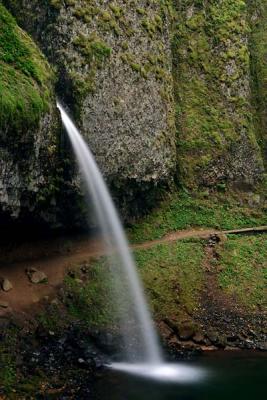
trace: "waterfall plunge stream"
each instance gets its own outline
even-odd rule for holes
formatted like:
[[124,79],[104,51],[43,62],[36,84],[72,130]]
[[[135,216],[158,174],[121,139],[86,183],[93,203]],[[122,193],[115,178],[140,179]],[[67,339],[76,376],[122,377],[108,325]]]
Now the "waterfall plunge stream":
[[[128,288],[127,294],[132,305],[132,315],[127,314],[123,316],[122,325],[121,329],[126,347],[126,362],[116,363],[112,363],[112,368],[132,374],[139,374],[153,379],[162,380],[177,381],[181,380],[186,381],[198,379],[202,372],[188,366],[181,366],[164,363],[162,358],[161,351],[148,307],[146,301],[143,288],[138,276],[135,264],[119,217],[101,173],[87,144],[62,106],[58,103],[59,108],[63,124],[67,132],[80,168],[88,193],[92,200],[94,209],[107,247],[108,253],[112,253],[112,268],[116,263],[120,265],[119,271],[114,268],[114,272],[119,275],[115,278]],[[135,329],[138,336],[136,346],[132,345],[130,336],[133,328]],[[120,298],[117,292],[116,306],[126,299]],[[130,330],[125,329],[131,319],[135,322],[130,325]]]
[[[65,111],[59,103],[58,105],[64,126],[68,134],[82,173],[88,191],[91,197],[98,221],[108,249],[115,253],[115,260],[121,265],[123,276],[117,278],[124,280],[130,292],[127,294],[130,296],[134,309],[135,322],[140,332],[139,343],[139,350],[142,354],[143,361],[150,363],[160,363],[161,359],[160,349],[149,311],[146,302],[143,289],[138,277],[134,261],[118,215],[106,185],[92,154],[86,143],[73,123]],[[132,354],[128,354],[129,362],[132,358]],[[124,339],[127,345],[127,337]],[[128,319],[129,315],[124,317]]]

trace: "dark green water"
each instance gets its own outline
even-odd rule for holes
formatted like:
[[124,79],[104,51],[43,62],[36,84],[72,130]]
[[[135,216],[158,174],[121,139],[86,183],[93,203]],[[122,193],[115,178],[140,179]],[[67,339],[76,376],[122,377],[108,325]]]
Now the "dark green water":
[[267,398],[267,353],[226,352],[206,355],[191,361],[181,362],[181,365],[185,365],[202,369],[206,372],[206,376],[197,382],[173,384],[153,381],[132,376],[122,373],[114,372],[110,371],[98,379],[95,385],[92,398],[99,400],[240,400],[259,400]]

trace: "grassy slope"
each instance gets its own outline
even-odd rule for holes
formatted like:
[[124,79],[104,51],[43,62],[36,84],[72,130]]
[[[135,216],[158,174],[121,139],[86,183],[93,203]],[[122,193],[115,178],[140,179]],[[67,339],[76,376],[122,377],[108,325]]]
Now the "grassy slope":
[[[205,250],[207,242],[197,239],[188,239],[175,242],[162,244],[146,249],[136,250],[134,253],[139,271],[145,286],[154,316],[159,321],[168,318],[178,322],[180,317],[186,314],[192,315],[197,311],[200,301],[200,295],[205,283],[205,273],[207,260]],[[266,235],[259,236],[230,236],[226,242],[221,243],[216,249],[218,258],[212,260],[212,269],[215,273],[217,284],[217,290],[222,291],[230,301],[236,302],[248,312],[257,310],[259,306],[264,306],[265,296],[265,286],[267,262],[267,254]],[[78,274],[74,277],[67,277],[65,283],[66,292],[72,295],[65,299],[71,316],[82,320],[90,326],[95,325],[99,327],[110,327],[114,321],[114,303],[111,292],[111,281],[107,265],[103,260],[90,266],[90,278],[82,283],[79,279],[83,276]]]
[[208,227],[225,230],[263,225],[267,225],[267,214],[263,207],[258,206],[250,208],[247,204],[241,205],[240,193],[236,198],[220,194],[210,196],[206,193],[197,197],[182,192],[174,194],[167,200],[163,201],[161,205],[141,221],[129,228],[129,235],[132,242],[141,242],[160,238],[172,231],[196,227]]
[[204,242],[197,240],[185,240],[179,242],[159,245],[149,249],[135,251],[136,260],[148,295],[154,316],[159,321],[165,318],[178,321],[180,316],[187,312],[191,314],[196,311],[199,301],[199,295],[202,285],[204,277],[201,266],[204,261]]
[[223,291],[237,299],[237,301],[246,306],[247,309],[257,309],[257,306],[266,306],[267,264],[267,235],[251,237],[251,236],[246,237],[236,236],[227,241],[223,247],[219,251],[219,258],[220,272],[218,276],[218,281]]

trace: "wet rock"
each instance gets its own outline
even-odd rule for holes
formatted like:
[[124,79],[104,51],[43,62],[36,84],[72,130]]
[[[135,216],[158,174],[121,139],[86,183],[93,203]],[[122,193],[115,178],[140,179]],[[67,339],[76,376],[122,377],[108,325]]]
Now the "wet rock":
[[193,326],[189,324],[184,324],[186,325],[182,325],[179,329],[179,338],[182,340],[188,340],[192,338],[195,334],[195,330],[194,326]]
[[205,339],[203,334],[199,332],[196,332],[193,337],[192,339],[195,343],[199,344],[203,344],[205,343]]
[[208,338],[212,344],[218,347],[225,347],[226,343],[225,344],[226,340],[225,337],[224,337],[216,332],[214,332],[212,331],[208,333]]
[[267,351],[267,342],[262,342],[258,343],[258,349],[263,351]]
[[3,291],[7,292],[13,289],[13,286],[11,282],[7,279],[2,279],[1,286]]
[[235,334],[233,334],[231,335],[226,338],[228,342],[233,343],[238,342],[240,341],[237,335]]

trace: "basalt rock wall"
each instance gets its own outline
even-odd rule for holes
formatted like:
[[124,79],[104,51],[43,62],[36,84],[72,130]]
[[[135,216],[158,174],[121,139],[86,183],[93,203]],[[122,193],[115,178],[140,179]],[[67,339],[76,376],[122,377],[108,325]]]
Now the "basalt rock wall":
[[[180,179],[193,189],[201,185],[211,187],[229,184],[241,189],[250,190],[261,180],[264,170],[262,153],[266,136],[266,128],[264,100],[266,65],[263,60],[266,53],[266,45],[264,39],[264,26],[266,26],[266,8],[263,1],[226,0],[222,1],[205,1],[175,0],[178,18],[178,26],[175,34],[174,49],[174,59],[175,89],[177,105],[178,159]],[[254,66],[254,75],[251,71]]]
[[[6,121],[1,130],[12,130],[19,138],[18,142],[31,138],[32,153],[25,162],[25,154],[17,152],[16,167],[9,153],[11,148],[4,140],[2,147],[2,170],[6,177],[2,181],[1,208],[16,217],[20,214],[22,193],[27,193],[27,187],[40,194],[39,199],[45,199],[42,214],[50,213],[50,203],[56,203],[53,191],[63,191],[58,181],[65,186],[76,203],[79,183],[72,166],[67,173],[54,163],[66,161],[59,140],[58,117],[55,111],[55,91],[67,107],[93,151],[100,166],[125,217],[142,213],[155,204],[158,195],[176,181],[196,191],[202,186],[214,189],[230,186],[239,189],[253,191],[263,184],[266,161],[266,19],[266,6],[263,0],[198,1],[194,0],[133,1],[79,0],[4,0],[3,4],[11,11],[20,27],[29,33],[41,49],[54,69],[55,73],[27,36],[27,45],[40,55],[42,61],[38,65],[44,72],[49,90],[41,90],[41,97],[50,92],[50,98],[44,103],[48,106],[35,114],[26,109],[23,115],[28,117],[28,127],[13,113],[16,126]],[[36,209],[37,196],[23,196],[27,210]],[[49,148],[51,155],[48,164],[39,162],[39,147],[46,155]],[[35,76],[24,73],[36,91],[41,84]],[[52,186],[50,179],[43,179],[43,168],[53,177]],[[25,33],[14,24],[13,28],[26,38]],[[6,113],[2,105],[1,116]],[[15,173],[9,176],[7,170]],[[75,209],[79,213],[80,205]]]
[[32,1],[24,0],[19,2],[15,1],[6,1],[24,28],[33,35],[52,64],[56,66],[58,79],[57,90],[69,107],[94,153],[103,172],[112,187],[115,194],[120,197],[120,206],[126,201],[125,213],[130,201],[138,197],[144,200],[144,205],[159,187],[171,185],[176,166],[176,154],[172,66],[171,41],[172,9],[168,2],[126,1],[118,0],[113,2],[107,1]]
[[17,26],[16,22],[0,2],[0,157],[0,208],[2,232],[4,234],[4,220],[7,224],[12,220],[17,220],[28,214],[34,215],[37,220],[53,225],[55,221],[56,207],[56,194],[60,177],[60,171],[58,153],[60,138],[60,126],[55,106],[55,101],[53,89],[55,78],[54,74],[46,60],[29,36]]

